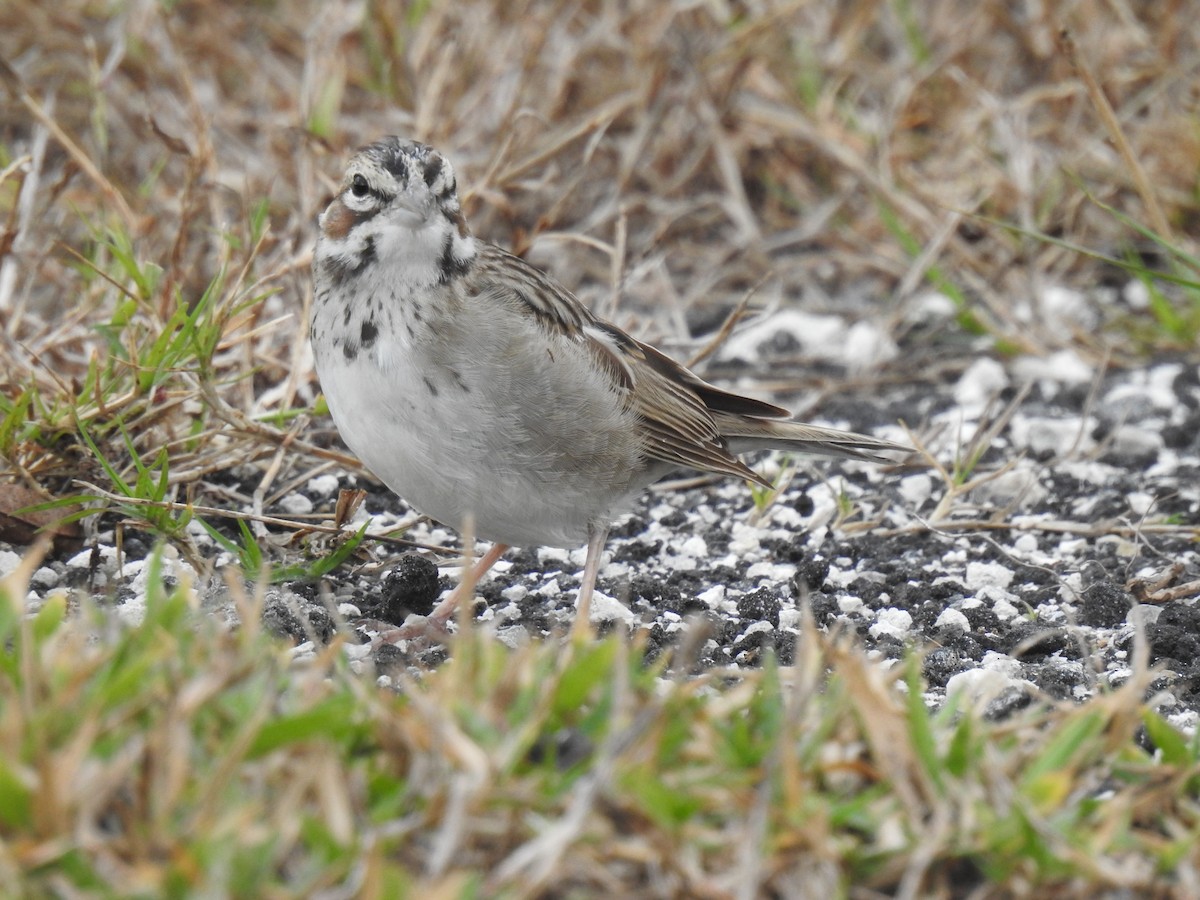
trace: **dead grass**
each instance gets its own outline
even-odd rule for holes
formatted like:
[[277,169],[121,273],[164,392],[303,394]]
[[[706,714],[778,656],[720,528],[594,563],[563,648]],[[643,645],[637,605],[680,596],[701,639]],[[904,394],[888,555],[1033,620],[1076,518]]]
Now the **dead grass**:
[[[1127,684],[1083,707],[1036,707],[994,724],[962,695],[936,715],[924,709],[915,659],[888,672],[848,645],[805,627],[799,666],[665,680],[626,636],[511,651],[478,629],[456,639],[452,661],[418,681],[394,673],[400,693],[380,689],[350,669],[337,643],[298,664],[260,632],[254,598],[240,598],[245,626],[236,632],[191,614],[195,599],[186,585],[168,594],[152,579],[145,620],[123,627],[93,611],[67,618],[60,597],[29,618],[19,602],[36,558],[0,586],[0,754],[0,885],[8,896],[442,896],[821,897],[1189,896],[1200,885],[1196,846],[1200,753],[1143,705],[1150,678],[1141,660]],[[1143,728],[1160,744],[1154,757],[1135,742]]]
[[[187,523],[197,506],[251,508],[263,530],[283,489],[343,458],[319,412],[305,329],[313,224],[351,148],[389,132],[436,143],[455,160],[474,230],[547,266],[600,312],[687,355],[690,313],[717,321],[755,288],[753,304],[794,303],[889,320],[904,341],[907,303],[932,287],[956,299],[959,329],[985,334],[998,350],[1039,352],[1067,345],[1100,359],[1161,347],[1195,349],[1192,331],[1114,323],[1091,335],[1045,326],[1036,311],[1045,284],[1090,289],[1113,271],[1075,248],[1159,250],[1120,214],[1195,255],[1200,161],[1200,47],[1190,4],[1084,0],[1064,4],[853,2],[455,2],[238,4],[11,0],[0,6],[0,340],[0,478],[50,500],[90,491],[91,501],[191,552]],[[1161,769],[1130,748],[1136,693],[1004,731],[944,722],[926,739],[859,658],[828,647],[812,650],[842,686],[818,707],[815,669],[778,690],[770,672],[651,691],[622,656],[586,670],[626,674],[606,688],[586,774],[525,763],[531,748],[592,726],[562,716],[554,696],[528,692],[555,661],[534,651],[514,662],[480,645],[400,702],[346,680],[299,679],[276,660],[259,672],[234,636],[204,638],[207,663],[175,655],[178,621],[142,640],[158,687],[107,714],[92,705],[62,746],[34,743],[38,693],[76,685],[53,709],[68,719],[114,658],[56,625],[43,683],[24,679],[0,701],[7,736],[0,788],[41,803],[53,787],[45,816],[9,826],[0,875],[13,892],[48,865],[47,892],[82,872],[151,894],[218,871],[250,872],[258,856],[229,854],[229,840],[260,848],[282,879],[301,870],[360,886],[365,897],[404,883],[412,892],[622,890],[724,897],[756,885],[788,895],[837,893],[849,884],[912,895],[955,895],[960,874],[985,897],[1109,887],[1151,891],[1158,867],[1178,868],[1176,886],[1195,890],[1195,744]],[[307,736],[283,755],[248,750],[291,699],[303,709],[333,690],[331,721],[354,737],[335,748]],[[1091,738],[1064,775],[1028,775],[1062,732]],[[928,739],[937,743],[942,771],[966,745],[983,762],[970,783],[930,770]],[[738,720],[777,730],[761,745],[730,735]],[[256,798],[231,807],[204,787],[229,782]],[[731,764],[747,745],[762,758]],[[520,700],[531,719],[506,719]],[[889,377],[918,377],[898,361]]]
[[[10,69],[0,99],[0,292],[4,397],[47,408],[31,441],[4,440],[2,448],[28,486],[58,486],[87,468],[72,419],[94,424],[116,460],[128,455],[110,426],[119,417],[141,448],[171,448],[170,484],[190,484],[231,463],[313,448],[287,426],[313,402],[315,389],[304,333],[312,223],[351,148],[388,131],[410,134],[445,148],[457,163],[475,230],[546,265],[598,309],[671,346],[689,340],[685,318],[695,308],[731,309],[754,287],[757,305],[800,302],[903,320],[904,302],[933,284],[957,298],[962,325],[991,332],[1000,347],[1042,350],[1074,342],[1090,353],[1121,336],[1075,335],[1014,316],[1016,302],[1034,302],[1047,283],[1090,287],[1107,274],[1102,263],[1029,236],[1045,232],[1113,255],[1142,239],[1086,196],[1153,226],[1183,250],[1193,249],[1200,134],[1195,126],[1200,48],[1178,4],[1141,12],[1124,3],[1077,2],[1052,16],[998,1],[976,4],[766,3],[747,6],[589,3],[237,4],[119,4],[106,14],[84,3],[8,3],[0,13],[0,55]],[[202,364],[147,357],[147,345],[209,292],[214,339]],[[88,378],[90,364],[110,369],[108,378]]]

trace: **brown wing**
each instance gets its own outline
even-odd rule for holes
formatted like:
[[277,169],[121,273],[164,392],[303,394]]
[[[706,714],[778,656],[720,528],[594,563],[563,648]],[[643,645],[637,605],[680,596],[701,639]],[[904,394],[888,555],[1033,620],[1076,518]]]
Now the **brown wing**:
[[734,456],[713,417],[713,411],[767,419],[786,417],[789,412],[777,406],[721,390],[709,384],[651,346],[639,342],[620,329],[594,316],[577,298],[541,270],[492,245],[483,245],[477,261],[477,276],[489,291],[503,292],[546,327],[584,343],[641,422],[644,430],[644,456],[649,460],[737,477],[766,486],[770,484]]
[[546,273],[522,259],[495,246],[480,242],[473,275],[479,286],[493,292],[501,292],[516,300],[520,307],[550,329],[571,336],[580,336],[585,325],[596,321],[594,315],[573,295]]
[[725,392],[705,383],[691,372],[653,348],[634,339],[617,327],[597,319],[583,329],[594,351],[609,359],[608,368],[620,367],[626,375],[616,382],[625,387],[631,409],[637,414],[644,430],[644,453],[647,458],[678,466],[729,475],[769,486],[767,482],[734,455],[715,421],[709,399],[732,411],[736,409],[750,415],[787,415],[785,411],[771,405]]

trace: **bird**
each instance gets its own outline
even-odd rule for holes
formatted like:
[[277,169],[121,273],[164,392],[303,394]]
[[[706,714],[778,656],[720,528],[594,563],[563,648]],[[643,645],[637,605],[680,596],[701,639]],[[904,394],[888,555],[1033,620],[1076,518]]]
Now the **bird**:
[[318,218],[309,334],[321,389],[340,437],[367,469],[417,511],[460,531],[468,520],[476,537],[493,543],[465,580],[422,621],[410,620],[384,637],[394,640],[444,628],[463,596],[510,547],[587,547],[576,607],[576,626],[585,628],[609,528],[650,484],[681,468],[772,486],[738,456],[763,447],[883,463],[911,448],[888,440],[794,421],[785,408],[713,386],[665,354],[594,314],[555,278],[521,258],[472,234],[461,209],[454,167],[444,154],[421,142],[389,135],[360,149],[350,159],[335,197]]

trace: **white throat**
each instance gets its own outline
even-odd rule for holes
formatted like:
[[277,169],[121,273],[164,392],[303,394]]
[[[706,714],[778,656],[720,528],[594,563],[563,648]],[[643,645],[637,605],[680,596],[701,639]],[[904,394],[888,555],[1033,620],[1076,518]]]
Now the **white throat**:
[[331,240],[322,235],[315,249],[318,274],[334,280],[363,279],[374,284],[385,284],[395,289],[418,289],[445,283],[467,269],[476,255],[475,239],[469,233],[463,236],[454,222],[437,212],[427,217],[419,217],[408,210],[394,209],[358,224],[341,240]]

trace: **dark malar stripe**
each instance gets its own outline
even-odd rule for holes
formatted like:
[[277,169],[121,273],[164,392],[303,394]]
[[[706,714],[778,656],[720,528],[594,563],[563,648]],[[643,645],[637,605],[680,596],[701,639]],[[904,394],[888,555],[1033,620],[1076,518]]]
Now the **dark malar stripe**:
[[362,251],[356,259],[351,261],[333,257],[327,258],[321,262],[322,269],[335,286],[342,286],[358,276],[377,261],[377,254],[374,237],[367,237]]
[[454,279],[465,275],[470,269],[471,261],[458,258],[454,254],[454,232],[448,232],[444,239],[441,257],[439,261],[439,270],[438,279],[440,284],[445,284]]

